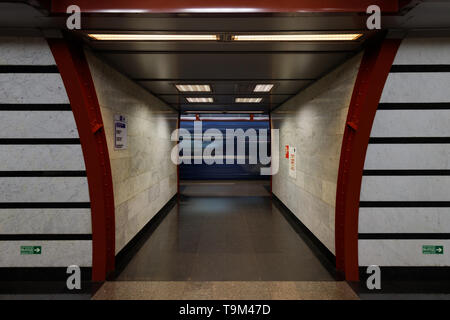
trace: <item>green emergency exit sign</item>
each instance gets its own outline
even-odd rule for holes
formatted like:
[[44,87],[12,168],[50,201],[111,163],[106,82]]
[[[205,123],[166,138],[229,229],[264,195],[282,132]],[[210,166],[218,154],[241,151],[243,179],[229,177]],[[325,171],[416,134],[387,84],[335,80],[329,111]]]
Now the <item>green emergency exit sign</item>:
[[429,245],[423,245],[422,248],[422,253],[425,254],[443,254],[444,252],[443,246]]
[[42,251],[41,246],[21,246],[20,249],[20,254],[23,255],[40,254],[41,254]]

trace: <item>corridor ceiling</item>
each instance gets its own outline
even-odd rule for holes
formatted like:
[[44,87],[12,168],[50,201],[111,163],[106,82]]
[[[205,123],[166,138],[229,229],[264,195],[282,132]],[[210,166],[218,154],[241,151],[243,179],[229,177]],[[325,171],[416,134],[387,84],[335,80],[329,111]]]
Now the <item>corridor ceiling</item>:
[[[82,15],[82,30],[72,33],[116,68],[174,108],[183,111],[269,111],[279,106],[316,80],[360,51],[367,40],[376,34],[366,28],[367,14],[354,12],[273,13],[122,13],[89,12]],[[0,27],[24,26],[45,28],[64,28],[66,15],[40,10],[20,1],[0,3]],[[337,41],[285,42],[232,41],[231,36],[241,34],[265,34],[326,33],[362,33],[362,37],[354,41]],[[87,37],[88,33],[201,34],[220,35],[219,41],[97,41]],[[213,91],[199,94],[180,92],[176,89],[175,84],[209,84]],[[273,89],[268,93],[252,92],[256,84],[274,84]],[[213,103],[188,103],[187,97],[212,97]],[[409,19],[392,16],[384,20],[397,27]],[[235,98],[262,98],[260,103],[236,103]],[[406,10],[399,15],[405,17],[414,12]],[[18,16],[24,18],[19,23]]]

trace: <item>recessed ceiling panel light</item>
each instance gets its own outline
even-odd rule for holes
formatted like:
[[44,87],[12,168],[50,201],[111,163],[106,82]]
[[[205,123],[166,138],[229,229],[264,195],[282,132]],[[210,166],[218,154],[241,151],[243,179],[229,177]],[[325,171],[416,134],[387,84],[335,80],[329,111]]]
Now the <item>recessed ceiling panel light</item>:
[[254,89],[254,92],[270,92],[272,89],[274,85],[272,84],[257,84]]
[[180,92],[210,92],[211,90],[211,89],[210,85],[196,84],[177,84],[176,87]]
[[262,100],[263,99],[259,97],[257,98],[236,98],[235,101],[237,103],[260,103]]
[[187,97],[186,100],[191,103],[212,103],[214,101],[212,97]]
[[219,39],[218,35],[195,34],[88,34],[89,37],[95,40],[118,41],[209,41],[214,41]]
[[351,41],[359,39],[363,35],[359,33],[350,33],[348,34],[265,34],[243,35],[235,35],[231,38],[236,41]]
[[201,110],[195,111],[191,110],[189,111],[185,111],[185,113],[191,114],[200,113],[198,114],[203,113],[208,113],[221,114],[226,112],[224,111],[217,111],[215,110],[211,111],[205,110]]
[[261,114],[265,112],[263,111],[227,111],[227,113],[234,114]]

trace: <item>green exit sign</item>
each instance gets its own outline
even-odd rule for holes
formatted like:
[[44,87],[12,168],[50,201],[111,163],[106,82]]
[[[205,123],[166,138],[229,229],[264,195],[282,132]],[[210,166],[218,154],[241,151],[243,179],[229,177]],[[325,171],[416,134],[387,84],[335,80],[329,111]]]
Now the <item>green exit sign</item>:
[[23,255],[40,254],[41,254],[42,251],[41,246],[21,246],[20,249],[20,254]]
[[444,253],[444,249],[443,246],[429,245],[423,245],[422,248],[422,253],[425,254],[442,254]]

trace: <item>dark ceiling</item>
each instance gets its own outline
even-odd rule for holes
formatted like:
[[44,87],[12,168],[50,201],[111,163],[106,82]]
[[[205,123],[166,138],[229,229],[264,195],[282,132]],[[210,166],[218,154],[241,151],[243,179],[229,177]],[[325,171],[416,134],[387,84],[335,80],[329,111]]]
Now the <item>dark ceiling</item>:
[[[366,29],[366,15],[353,13],[243,14],[111,14],[82,14],[82,31],[75,33],[85,44],[119,70],[170,105],[182,111],[195,110],[253,110],[268,111],[280,105],[310,84],[361,50],[364,43],[375,34]],[[152,41],[129,42],[125,41],[94,41],[84,35],[89,32],[200,33],[221,34],[223,39],[228,39],[231,34],[242,33],[341,32],[363,32],[363,37],[356,41],[340,42],[241,42],[221,40],[217,41],[174,41],[170,42]],[[0,33],[11,34],[6,29],[20,27],[21,33],[28,27],[46,29],[65,28],[65,16],[51,16],[19,1],[13,3],[0,3]],[[411,29],[417,24],[424,28],[448,26],[450,1],[420,0],[416,7],[400,16],[383,16],[383,27],[394,29]],[[211,84],[212,92],[208,94],[185,94],[177,91],[174,84]],[[259,83],[264,84],[271,83],[275,86],[269,94],[253,93],[253,87]],[[214,103],[194,104],[186,102],[189,96],[201,97],[210,96],[214,98]],[[235,97],[262,97],[261,103],[253,104],[234,103]]]
[[[360,40],[347,42],[240,42],[232,41],[190,42],[139,42],[95,41],[83,36],[84,41],[96,52],[121,71],[167,103],[182,111],[203,110],[268,111],[278,106],[360,50],[364,42],[372,33],[364,32],[366,34]],[[131,31],[167,31],[174,32],[223,34],[225,40],[235,33],[251,32],[284,33],[307,31],[350,31],[362,32],[365,22],[365,17],[355,14],[297,14],[293,15],[203,15],[153,16],[149,15],[137,17],[129,16],[122,17],[112,25],[110,20],[100,17],[91,16],[85,24],[86,32]],[[189,94],[177,92],[174,84],[209,84],[213,91],[207,94]],[[262,97],[262,102],[255,104],[235,103],[236,97]],[[272,91],[264,94],[252,92],[256,84],[274,84]],[[190,96],[197,97],[213,97],[214,103],[188,103],[186,97]]]

